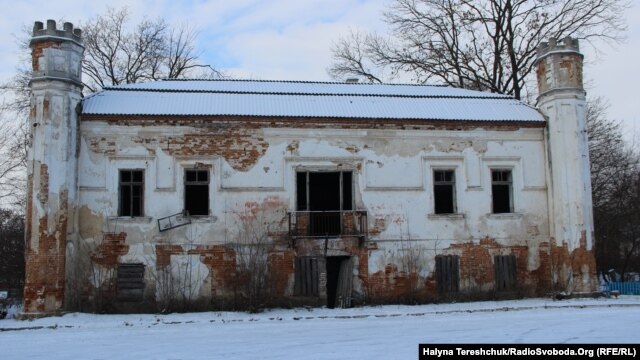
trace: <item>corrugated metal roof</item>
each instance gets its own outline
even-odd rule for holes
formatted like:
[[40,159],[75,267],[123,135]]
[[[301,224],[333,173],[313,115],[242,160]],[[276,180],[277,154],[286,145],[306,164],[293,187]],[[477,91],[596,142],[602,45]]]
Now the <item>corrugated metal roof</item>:
[[84,99],[83,104],[83,114],[117,115],[151,115],[252,116],[407,119],[499,121],[544,121],[542,115],[535,109],[519,101],[504,95],[438,86],[371,84],[357,84],[310,82],[223,80],[204,81],[198,80],[172,80],[109,87]]

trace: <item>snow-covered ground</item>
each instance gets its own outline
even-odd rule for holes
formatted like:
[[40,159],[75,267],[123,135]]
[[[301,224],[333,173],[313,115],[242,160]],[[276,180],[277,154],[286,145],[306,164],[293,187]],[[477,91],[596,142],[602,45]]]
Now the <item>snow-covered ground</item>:
[[640,343],[640,296],[622,296],[617,299],[577,299],[558,301],[538,299],[413,306],[383,306],[346,309],[307,309],[273,310],[258,314],[215,312],[160,315],[97,315],[76,313],[30,321],[0,320],[0,359],[218,359],[255,358],[267,359],[300,358],[311,359],[370,358],[398,359],[417,358],[418,343],[512,343],[517,342],[552,343]]

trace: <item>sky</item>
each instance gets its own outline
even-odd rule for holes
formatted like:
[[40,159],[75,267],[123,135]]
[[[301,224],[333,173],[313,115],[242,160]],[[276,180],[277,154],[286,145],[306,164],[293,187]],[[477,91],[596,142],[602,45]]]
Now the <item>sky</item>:
[[[4,81],[12,76],[19,61],[20,51],[15,40],[25,26],[31,28],[35,20],[62,19],[79,25],[104,12],[108,5],[117,9],[128,5],[133,23],[146,17],[151,18],[163,17],[172,25],[188,24],[199,31],[197,47],[202,53],[199,59],[234,77],[270,80],[299,80],[332,81],[326,70],[331,64],[331,46],[351,29],[357,30],[385,32],[386,27],[382,20],[382,12],[390,0],[142,0],[95,0],[89,1],[67,0],[0,0],[0,81]],[[640,134],[640,113],[638,109],[636,88],[640,82],[640,73],[635,65],[640,57],[640,1],[633,0],[633,6],[626,14],[628,30],[626,42],[617,46],[601,45],[597,54],[584,43],[585,65],[584,72],[588,94],[607,98],[610,104],[609,116],[623,122],[628,140],[632,139],[634,132]]]

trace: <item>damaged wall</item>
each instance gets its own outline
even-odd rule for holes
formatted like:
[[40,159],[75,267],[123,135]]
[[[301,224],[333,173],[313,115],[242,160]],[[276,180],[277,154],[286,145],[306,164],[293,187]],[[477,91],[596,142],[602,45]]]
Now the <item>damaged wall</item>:
[[[105,232],[125,232],[130,244],[154,244],[157,258],[151,272],[170,264],[175,255],[198,254],[209,271],[200,281],[208,291],[201,295],[214,297],[228,295],[238,256],[228,252],[239,243],[248,225],[254,233],[256,218],[272,244],[268,257],[269,266],[278,277],[276,293],[291,296],[294,285],[294,256],[352,256],[354,265],[354,293],[361,300],[403,297],[405,292],[420,292],[423,296],[437,297],[432,284],[436,256],[440,254],[459,254],[465,259],[461,266],[461,289],[490,291],[493,277],[476,279],[473,271],[493,269],[493,256],[467,256],[465,245],[492,254],[517,254],[520,280],[529,293],[541,293],[540,285],[551,275],[542,271],[538,244],[549,241],[544,135],[542,128],[487,129],[470,126],[463,130],[401,129],[368,129],[365,125],[343,124],[341,129],[308,128],[310,124],[273,123],[267,128],[247,124],[240,132],[237,126],[189,126],[187,121],[167,126],[163,120],[154,127],[137,125],[135,120],[92,120],[81,122],[81,135],[79,182],[81,193],[80,206],[99,216],[80,220],[83,229],[93,222]],[[292,244],[287,239],[287,211],[296,210],[296,171],[353,171],[354,209],[367,211],[369,235],[366,243],[344,237],[327,243],[317,240],[299,241]],[[184,170],[200,166],[210,170],[209,196],[210,215],[191,219],[193,224],[160,233],[155,219],[181,212],[184,200]],[[118,169],[143,169],[145,174],[144,195],[144,217],[118,217]],[[439,215],[434,213],[433,170],[450,169],[455,172],[456,213]],[[492,214],[491,169],[511,169],[513,176],[513,213]],[[83,240],[90,241],[102,235],[82,232]],[[127,254],[129,261],[146,262],[141,255]],[[490,245],[480,239],[492,238]],[[221,145],[216,142],[220,139],[228,139]]]
[[68,243],[76,240],[77,169],[78,157],[77,151],[78,119],[76,109],[81,100],[80,65],[83,49],[79,41],[79,34],[70,23],[64,23],[64,30],[57,30],[55,21],[49,21],[45,30],[42,23],[36,23],[30,44],[33,54],[33,70],[31,82],[30,124],[32,144],[28,156],[28,190],[26,216],[26,278],[24,294],[24,312],[28,314],[51,313],[62,310],[65,294],[65,259]]
[[[118,299],[118,287],[144,285],[141,302],[162,310],[173,309],[177,303],[214,307],[239,301],[251,307],[261,296],[293,303],[303,294],[340,307],[356,302],[411,301],[489,294],[506,290],[528,295],[554,290],[592,289],[594,272],[590,189],[580,57],[572,40],[544,45],[539,55],[540,108],[549,118],[548,129],[542,121],[435,120],[212,116],[77,115],[81,98],[80,63],[83,51],[79,32],[66,22],[62,31],[50,20],[44,30],[41,22],[34,26],[31,119],[33,141],[28,171],[26,313],[51,313],[89,301],[101,310]],[[313,215],[312,211],[343,210],[334,220]],[[129,275],[143,278],[124,279],[119,267],[129,263]],[[303,277],[313,284],[303,291],[295,284]],[[442,294],[444,280],[456,282],[446,289],[460,294]],[[446,279],[443,270],[457,273]],[[310,230],[325,225],[324,233]],[[159,229],[161,219],[170,225]],[[434,204],[445,203],[446,212]],[[307,273],[300,273],[303,262]]]

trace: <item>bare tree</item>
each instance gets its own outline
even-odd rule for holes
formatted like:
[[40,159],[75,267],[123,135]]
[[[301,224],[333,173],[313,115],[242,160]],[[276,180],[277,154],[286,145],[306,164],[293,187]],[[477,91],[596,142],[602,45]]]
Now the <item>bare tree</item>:
[[[200,62],[198,58],[200,54],[196,49],[197,32],[186,25],[172,27],[164,19],[144,20],[132,27],[129,23],[129,14],[127,8],[116,10],[109,7],[105,14],[98,16],[85,24],[79,24],[83,29],[83,38],[85,49],[85,55],[82,63],[84,92],[95,92],[106,86],[125,84],[167,78],[213,78],[222,77],[223,74],[211,66]],[[27,120],[30,107],[31,51],[29,45],[32,27],[25,26],[16,40],[22,50],[15,76],[0,85],[0,95],[4,95],[4,101],[0,106],[0,202],[25,204],[25,182],[26,150],[29,143]]]
[[14,210],[4,209],[0,209],[0,289],[5,290],[11,290],[13,296],[21,296],[23,285],[24,287],[25,262],[24,255],[24,215]]
[[85,48],[85,56],[83,61],[84,83],[88,91],[94,92],[105,86],[134,83],[165,78],[178,78],[190,76],[205,78],[214,78],[223,75],[210,65],[202,64],[197,60],[199,55],[195,47],[197,33],[185,24],[173,29],[164,19],[144,20],[128,31],[129,14],[126,8],[118,10],[109,8],[105,15],[99,16],[83,25],[83,37]]
[[612,268],[623,274],[630,270],[640,270],[639,266],[634,266],[640,259],[640,159],[635,148],[624,142],[621,124],[608,118],[607,113],[608,104],[600,97],[590,100],[587,107],[587,121],[591,167],[592,190],[596,246],[596,255],[599,271],[606,272]]
[[570,36],[592,42],[597,40],[620,41],[626,28],[623,20],[624,10],[631,6],[627,0],[394,0],[383,16],[389,27],[389,36],[372,33],[353,32],[346,38],[340,39],[332,49],[334,62],[328,70],[329,74],[335,78],[354,76],[362,77],[371,82],[380,82],[385,78],[393,78],[399,76],[410,76],[412,81],[420,83],[435,82],[456,87],[482,90],[511,95],[518,99],[525,99],[533,90],[527,88],[534,70],[537,46],[546,39]]
[[26,202],[25,172],[26,166],[26,147],[28,138],[27,133],[26,124],[20,121],[20,116],[10,111],[0,107],[0,206],[7,207],[14,207],[21,210]]

